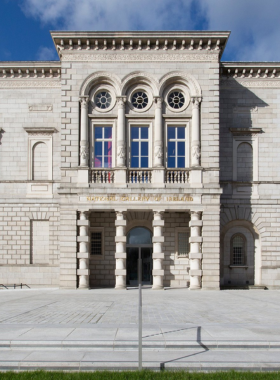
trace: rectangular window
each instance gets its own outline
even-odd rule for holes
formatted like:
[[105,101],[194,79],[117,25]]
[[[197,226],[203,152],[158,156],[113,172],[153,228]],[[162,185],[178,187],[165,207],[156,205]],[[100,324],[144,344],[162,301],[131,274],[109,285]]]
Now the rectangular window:
[[186,129],[183,125],[181,126],[167,126],[167,163],[168,168],[186,168]]
[[100,231],[93,231],[95,232],[91,232],[91,255],[98,256],[102,255],[102,232]]
[[131,143],[130,147],[131,153],[131,168],[149,168],[149,126],[131,126]]
[[94,131],[94,167],[99,168],[112,168],[112,126],[95,126]]
[[178,232],[178,256],[187,256],[189,253],[189,234],[186,232]]

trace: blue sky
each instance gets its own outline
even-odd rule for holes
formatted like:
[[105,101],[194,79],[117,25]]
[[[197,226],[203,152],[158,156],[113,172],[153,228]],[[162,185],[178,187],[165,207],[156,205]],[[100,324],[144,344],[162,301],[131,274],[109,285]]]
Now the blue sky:
[[279,20],[280,8],[280,0],[178,0],[174,1],[166,0],[0,0],[0,61],[54,60],[58,59],[49,31],[54,30],[117,30],[231,30],[231,35],[222,59],[224,61],[280,61],[280,24]]

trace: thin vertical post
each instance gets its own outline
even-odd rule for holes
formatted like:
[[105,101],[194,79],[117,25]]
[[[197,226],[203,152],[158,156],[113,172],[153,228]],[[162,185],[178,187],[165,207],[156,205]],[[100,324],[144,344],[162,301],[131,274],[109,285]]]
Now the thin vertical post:
[[140,255],[140,251],[141,249],[139,248],[138,270],[138,274],[139,292],[139,296],[138,319],[138,342],[139,340],[138,347],[138,371],[142,370],[142,260]]

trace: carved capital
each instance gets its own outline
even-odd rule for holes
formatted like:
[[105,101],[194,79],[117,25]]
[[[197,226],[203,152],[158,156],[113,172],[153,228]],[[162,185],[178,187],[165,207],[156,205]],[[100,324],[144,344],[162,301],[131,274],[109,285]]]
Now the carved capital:
[[125,107],[126,97],[124,96],[118,96],[117,99],[118,108],[123,108]]
[[163,100],[161,97],[154,97],[154,101],[155,105],[156,108],[160,109],[162,108],[162,104]]
[[162,211],[153,211],[154,219],[155,220],[162,220],[164,212]]
[[116,219],[119,220],[125,220],[125,212],[121,211],[116,211]]
[[84,96],[80,97],[80,99],[81,107],[86,108],[87,108],[89,100],[89,97],[87,96]]
[[192,221],[196,220],[200,220],[201,218],[202,212],[198,211],[191,211],[191,219]]
[[193,97],[191,98],[192,108],[194,109],[198,109],[202,99],[201,97]]

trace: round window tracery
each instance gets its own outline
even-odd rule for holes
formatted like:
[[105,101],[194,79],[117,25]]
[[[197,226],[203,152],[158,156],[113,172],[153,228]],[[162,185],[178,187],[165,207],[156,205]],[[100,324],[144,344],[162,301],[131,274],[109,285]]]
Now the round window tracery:
[[168,103],[171,108],[175,109],[179,109],[183,107],[185,103],[185,98],[183,93],[179,91],[172,91],[168,96]]
[[96,106],[101,109],[106,109],[110,107],[112,100],[111,94],[107,91],[101,91],[96,94],[95,99]]
[[137,109],[143,109],[147,107],[148,103],[148,95],[143,91],[138,91],[134,93],[132,97],[132,105]]

